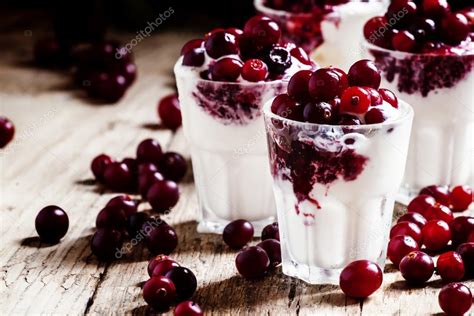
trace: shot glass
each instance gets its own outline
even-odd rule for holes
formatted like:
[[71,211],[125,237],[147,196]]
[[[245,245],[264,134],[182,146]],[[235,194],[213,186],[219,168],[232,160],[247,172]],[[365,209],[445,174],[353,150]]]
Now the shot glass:
[[474,53],[460,55],[446,54],[415,54],[384,49],[365,42],[367,57],[373,59],[382,74],[382,86],[392,90],[401,98],[413,106],[415,114],[406,170],[401,193],[401,201],[406,202],[423,187],[430,185],[474,185]]
[[378,124],[351,126],[325,125],[292,121],[271,113],[271,101],[264,106],[265,125],[267,132],[270,163],[279,224],[282,255],[283,273],[314,284],[337,284],[341,270],[352,261],[364,259],[376,262],[383,269],[385,263],[388,238],[393,212],[395,196],[401,183],[406,160],[413,114],[412,108],[405,102],[399,103],[400,117]]
[[245,219],[252,222],[257,235],[267,223],[275,222],[276,214],[272,189],[271,177],[267,159],[267,150],[262,110],[263,104],[270,99],[286,90],[288,81],[278,80],[269,82],[245,83],[218,82],[201,79],[183,69],[179,60],[175,67],[175,72],[182,114],[184,133],[190,148],[201,216],[198,228],[198,232],[222,233],[224,227],[231,221],[238,219]]

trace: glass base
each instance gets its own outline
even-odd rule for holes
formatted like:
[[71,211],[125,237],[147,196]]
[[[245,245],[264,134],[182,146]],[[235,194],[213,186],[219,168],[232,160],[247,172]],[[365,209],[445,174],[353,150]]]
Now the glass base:
[[[205,233],[222,234],[225,227],[230,221],[224,220],[217,220],[211,221],[207,220],[201,220],[198,225],[197,228],[198,233]],[[264,220],[256,221],[251,221],[254,228],[254,237],[260,237],[262,231],[264,227],[276,221],[276,217],[270,217]]]

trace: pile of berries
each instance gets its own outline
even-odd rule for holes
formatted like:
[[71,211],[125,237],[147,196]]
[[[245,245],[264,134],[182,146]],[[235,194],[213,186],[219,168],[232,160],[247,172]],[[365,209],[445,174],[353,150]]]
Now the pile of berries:
[[296,121],[322,124],[341,125],[379,124],[389,118],[389,113],[398,108],[398,100],[394,93],[387,89],[380,88],[381,76],[379,71],[373,62],[368,60],[360,60],[352,65],[347,74],[342,70],[335,67],[321,68],[313,72],[309,70],[302,70],[293,75],[288,86],[288,92],[275,97],[271,107],[272,112],[280,116]]
[[206,34],[204,39],[194,39],[186,43],[183,47],[181,52],[183,66],[202,67],[201,77],[208,80],[229,82],[246,81],[253,82],[277,80],[283,78],[287,70],[295,63],[301,68],[310,69],[314,66],[304,50],[294,45],[279,45],[282,33],[279,24],[266,16],[255,16],[246,22],[243,30],[235,28],[223,29],[216,29]]
[[288,12],[297,13],[319,12],[323,12],[329,7],[342,4],[349,2],[349,0],[325,0],[321,1],[301,0],[265,0],[265,6],[277,10],[283,10]]
[[426,53],[438,51],[447,53],[452,52],[451,48],[460,44],[464,41],[471,41],[474,28],[474,7],[468,5],[468,1],[447,0],[393,0],[384,16],[378,16],[371,19],[364,26],[364,37],[373,44],[384,48],[407,52]]
[[278,223],[269,224],[262,230],[261,237],[262,241],[255,246],[247,246],[249,242],[253,239],[254,233],[254,226],[247,220],[240,219],[231,222],[224,228],[223,235],[224,242],[233,250],[241,250],[238,254],[235,261],[236,267],[239,273],[246,279],[258,279],[263,277],[272,269],[281,264],[281,251],[280,247]]
[[197,287],[197,281],[193,272],[189,269],[180,265],[178,262],[165,255],[160,255],[150,260],[147,268],[150,279],[146,281],[143,287],[143,297],[147,304],[157,312],[167,312],[172,305],[178,304],[175,310],[175,315],[180,316],[187,316],[191,315],[196,316],[203,315],[203,312],[197,304],[189,300],[195,292]]
[[7,144],[11,142],[14,136],[15,132],[15,127],[12,122],[11,120],[6,117],[2,116],[0,116],[0,149],[5,147]]

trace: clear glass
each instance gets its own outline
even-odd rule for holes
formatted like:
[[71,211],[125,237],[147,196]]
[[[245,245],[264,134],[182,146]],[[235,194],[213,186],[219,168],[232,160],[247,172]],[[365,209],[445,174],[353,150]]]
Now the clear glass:
[[322,125],[292,121],[275,115],[270,111],[271,101],[264,108],[265,124],[267,132],[271,170],[273,178],[282,252],[283,273],[314,284],[338,284],[340,271],[349,263],[355,260],[365,259],[377,262],[383,270],[385,262],[388,238],[394,207],[394,199],[402,180],[407,154],[413,114],[412,108],[403,101],[400,105],[400,117],[391,121],[373,125],[345,126]]
[[264,226],[275,221],[276,215],[270,174],[268,166],[264,124],[261,110],[265,102],[286,90],[287,81],[278,80],[270,82],[248,83],[236,83],[216,82],[197,78],[196,73],[188,67],[183,67],[180,59],[175,67],[175,72],[182,114],[184,133],[190,147],[195,181],[201,214],[198,231],[205,233],[220,233],[231,220],[245,219],[254,223],[255,233],[259,234]]
[[403,203],[408,200],[423,187],[434,184],[441,185],[474,185],[474,52],[469,55],[449,55],[413,54],[384,49],[365,42],[367,56],[375,61],[382,73],[382,86],[394,91],[398,97],[408,102],[413,106],[415,115],[406,171],[400,199]]

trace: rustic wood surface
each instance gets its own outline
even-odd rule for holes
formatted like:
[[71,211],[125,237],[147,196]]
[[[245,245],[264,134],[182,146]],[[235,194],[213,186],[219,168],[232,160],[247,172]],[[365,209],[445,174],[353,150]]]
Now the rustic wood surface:
[[[35,68],[30,65],[32,44],[39,36],[26,26],[24,30],[4,30],[0,37],[0,114],[10,117],[16,124],[17,132],[14,142],[0,152],[0,190],[1,238],[0,253],[1,273],[0,314],[146,314],[150,312],[141,296],[141,283],[147,279],[146,266],[150,255],[142,246],[138,246],[122,260],[107,264],[98,262],[90,252],[89,243],[97,213],[114,194],[106,191],[94,184],[89,167],[90,160],[99,153],[106,152],[118,158],[133,156],[137,144],[144,138],[151,137],[158,139],[165,148],[179,151],[189,158],[185,141],[181,131],[174,133],[159,127],[155,107],[158,99],[173,90],[172,67],[180,47],[190,35],[167,32],[148,38],[136,46],[135,54],[139,72],[138,80],[119,103],[112,105],[92,104],[80,91],[72,89],[68,75]],[[382,290],[363,302],[346,298],[336,286],[315,286],[284,276],[279,270],[261,281],[249,282],[239,277],[234,266],[235,252],[228,250],[219,236],[196,233],[196,221],[198,210],[192,175],[188,175],[182,186],[182,195],[178,205],[165,219],[175,227],[179,236],[179,245],[173,255],[177,260],[194,271],[198,279],[198,289],[194,298],[208,314],[264,314],[279,315],[350,314],[379,315],[384,314],[419,315],[440,313],[436,297],[441,284],[435,276],[426,288],[408,288],[392,265],[387,266]],[[57,204],[67,211],[70,219],[70,228],[62,242],[53,246],[41,244],[36,236],[34,221],[37,212],[47,204]],[[126,42],[132,37],[124,35],[121,39]]]

